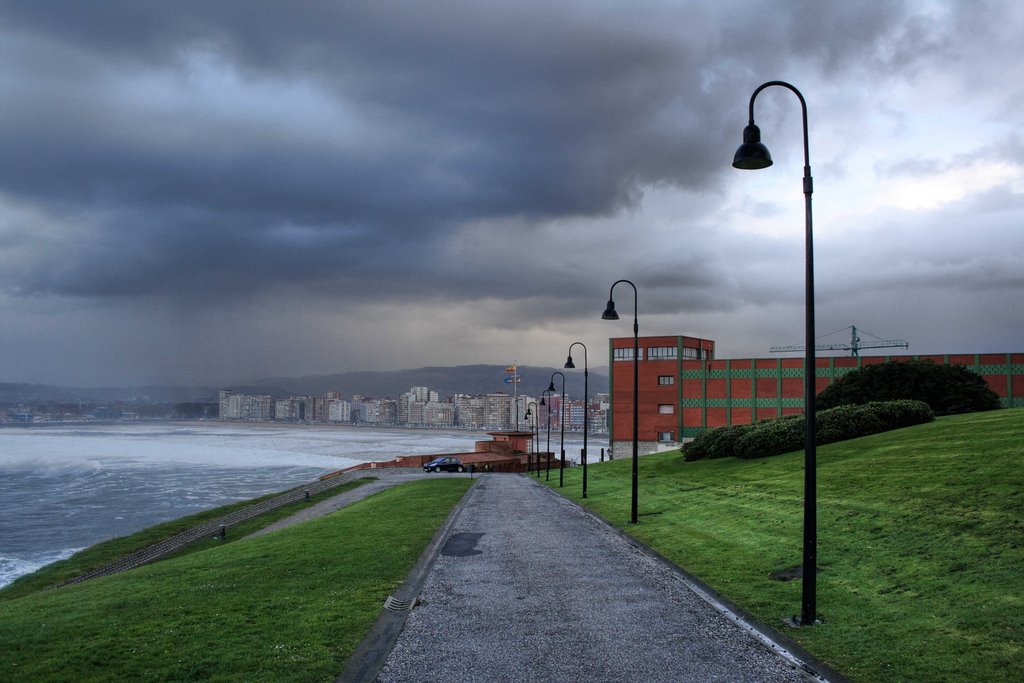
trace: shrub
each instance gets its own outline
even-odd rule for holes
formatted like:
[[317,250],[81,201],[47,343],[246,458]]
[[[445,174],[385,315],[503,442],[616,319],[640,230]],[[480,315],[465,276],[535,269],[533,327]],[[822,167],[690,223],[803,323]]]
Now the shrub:
[[865,405],[872,406],[884,423],[888,425],[887,429],[896,429],[934,421],[935,414],[931,407],[923,401],[911,400],[892,400],[894,401],[874,402]]
[[[860,405],[846,405],[816,412],[816,444],[821,445],[928,422],[934,421],[934,413],[926,403],[919,401],[902,400],[885,402],[873,402]],[[733,449],[735,456],[746,459],[770,456],[802,449],[805,444],[806,423],[803,414],[798,414],[754,423],[736,439]]]
[[863,405],[846,405],[818,412],[816,430],[816,443],[826,444],[881,432],[886,430],[882,420],[874,409],[868,407],[873,404]]
[[848,373],[827,387],[817,396],[818,407],[822,410],[842,405],[905,399],[924,401],[938,416],[997,409],[1001,407],[998,395],[989,389],[986,381],[979,375],[962,366],[937,364],[930,361],[892,361],[856,369]]
[[684,460],[689,461],[729,457],[734,455],[736,441],[744,434],[751,430],[756,425],[747,424],[714,428],[706,430],[700,434],[692,441],[685,444],[682,449]]
[[805,427],[805,420],[803,414],[797,414],[758,422],[752,424],[752,428],[737,439],[734,448],[736,456],[745,459],[764,457],[801,449],[804,443]]
[[699,435],[692,441],[682,444],[681,450],[684,460],[688,462],[703,459],[707,457],[707,452],[698,442],[702,435],[714,430],[707,430]]
[[728,458],[732,457],[736,442],[739,437],[751,430],[751,425],[733,425],[730,427],[723,427],[713,430],[707,446],[708,454],[708,458]]

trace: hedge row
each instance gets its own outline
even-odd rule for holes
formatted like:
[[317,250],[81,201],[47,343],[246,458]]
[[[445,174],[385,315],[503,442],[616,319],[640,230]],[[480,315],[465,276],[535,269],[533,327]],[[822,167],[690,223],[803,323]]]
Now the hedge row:
[[[737,457],[748,459],[769,456],[803,449],[805,442],[805,419],[802,413],[743,425],[728,426],[707,430],[681,448],[685,460],[690,461],[708,458]],[[926,402],[912,400],[897,400],[856,405],[845,405],[816,412],[816,443],[821,445],[933,421],[934,413]]]

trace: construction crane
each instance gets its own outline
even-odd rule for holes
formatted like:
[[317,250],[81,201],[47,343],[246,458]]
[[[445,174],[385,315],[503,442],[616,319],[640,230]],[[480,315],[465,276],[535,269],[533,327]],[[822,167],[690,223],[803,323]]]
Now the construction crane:
[[[815,350],[849,350],[852,356],[859,356],[859,349],[870,348],[885,348],[890,347],[909,348],[909,343],[905,340],[884,340],[876,337],[874,341],[862,342],[859,336],[857,327],[851,325],[849,328],[843,328],[824,336],[830,336],[839,332],[849,329],[851,333],[850,342],[839,344],[819,344],[815,346]],[[802,351],[806,349],[805,345],[792,345],[779,347],[770,347],[770,352],[778,353]],[[867,331],[869,336],[876,336]]]

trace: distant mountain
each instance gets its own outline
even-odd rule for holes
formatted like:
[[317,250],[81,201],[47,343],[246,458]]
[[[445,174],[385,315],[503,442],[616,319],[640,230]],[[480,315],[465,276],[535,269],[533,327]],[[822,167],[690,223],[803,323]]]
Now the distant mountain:
[[[457,393],[478,394],[501,392],[513,393],[513,385],[503,382],[508,375],[503,365],[466,365],[446,367],[429,367],[390,371],[359,371],[325,375],[297,377],[277,377],[250,383],[257,386],[282,387],[291,395],[322,395],[329,391],[337,391],[347,398],[357,394],[374,398],[397,397],[414,386],[425,386],[437,392],[442,399]],[[519,393],[537,397],[548,386],[553,372],[561,370],[566,376],[566,393],[574,397],[583,397],[583,369],[568,370],[518,365]],[[607,373],[589,370],[589,390],[591,395],[609,390]],[[556,377],[556,388],[561,392],[561,377]]]
[[[456,393],[479,394],[502,392],[513,393],[513,386],[503,381],[508,376],[503,365],[466,365],[447,367],[434,367],[389,371],[361,371],[324,375],[273,378],[220,387],[155,386],[101,387],[84,388],[22,383],[0,383],[0,404],[65,403],[173,403],[199,401],[216,401],[220,389],[231,389],[239,393],[268,394],[277,397],[322,395],[330,391],[339,391],[345,399],[357,394],[375,398],[396,398],[414,386],[425,386],[435,391],[444,399]],[[567,370],[519,365],[519,394],[537,396],[548,387],[553,371],[562,370],[566,378],[565,392],[574,398],[583,397],[583,369]],[[591,395],[608,391],[608,379],[606,367],[589,373]],[[560,377],[556,382],[557,390],[561,390]]]
[[114,387],[68,387],[38,384],[18,383],[0,383],[0,403],[8,404],[27,403],[111,403],[118,402],[143,403],[172,403],[205,400],[217,400],[219,389],[210,387],[158,386]]

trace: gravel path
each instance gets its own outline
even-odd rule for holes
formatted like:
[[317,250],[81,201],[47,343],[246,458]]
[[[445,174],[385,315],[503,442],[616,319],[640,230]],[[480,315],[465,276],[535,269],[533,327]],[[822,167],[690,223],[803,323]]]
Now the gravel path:
[[419,681],[523,681],[766,682],[807,681],[811,678],[695,594],[678,575],[582,509],[522,475],[487,475],[469,494],[419,593],[420,603],[409,613],[405,625],[377,678],[380,683]]

